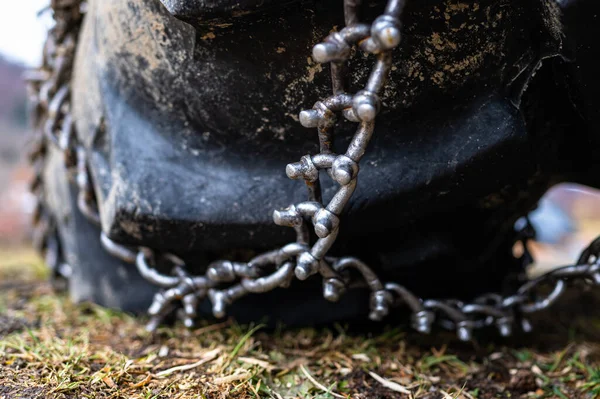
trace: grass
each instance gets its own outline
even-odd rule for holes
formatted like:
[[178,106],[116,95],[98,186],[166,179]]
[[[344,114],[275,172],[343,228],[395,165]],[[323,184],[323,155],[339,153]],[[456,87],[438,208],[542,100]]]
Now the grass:
[[[241,326],[230,320],[217,324],[204,323],[191,332],[180,325],[162,328],[152,335],[144,330],[144,320],[91,304],[74,305],[66,297],[55,294],[43,280],[38,259],[26,253],[21,258],[20,274],[14,274],[15,267],[4,267],[0,262],[0,398],[297,398],[478,398],[600,398],[600,342],[597,316],[588,311],[578,320],[581,296],[568,308],[554,310],[549,320],[535,320],[537,335],[517,337],[510,341],[503,341],[494,334],[480,336],[479,341],[467,344],[457,342],[451,334],[442,333],[426,337],[393,325],[371,334],[359,333],[340,325],[325,329],[278,329],[270,332],[259,325]],[[591,309],[598,309],[590,297],[584,297]]]

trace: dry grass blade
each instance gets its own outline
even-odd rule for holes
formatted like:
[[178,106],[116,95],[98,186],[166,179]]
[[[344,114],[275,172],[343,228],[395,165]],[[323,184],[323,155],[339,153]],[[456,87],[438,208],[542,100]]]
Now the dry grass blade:
[[107,386],[111,388],[115,388],[117,386],[112,378],[108,376],[107,376],[102,379],[102,380]]
[[312,376],[304,366],[305,365],[300,365],[299,367],[308,380],[316,387],[325,392],[335,397],[344,399],[347,397],[345,396],[341,395],[332,391],[317,381]]
[[450,394],[443,390],[440,390],[440,394],[441,392],[443,396],[443,399],[456,399],[454,398],[450,395]]
[[152,375],[150,374],[148,374],[145,378],[137,383],[133,384],[130,384],[130,387],[133,389],[139,388],[144,386],[148,384],[152,379]]
[[175,372],[186,371],[197,367],[213,360],[214,360],[221,351],[221,348],[218,348],[206,353],[200,361],[187,365],[177,366],[160,372],[155,375],[158,377],[165,377]]
[[266,361],[254,358],[248,357],[238,357],[238,360],[248,364],[256,365],[270,371],[274,369],[275,368],[273,365]]
[[214,384],[219,385],[227,384],[232,382],[250,378],[252,373],[248,372],[243,372],[241,373],[235,374],[227,376],[215,378],[213,381]]
[[385,387],[396,392],[397,392],[409,395],[411,394],[411,391],[409,390],[405,387],[399,384],[389,380],[385,379],[382,377],[373,372],[369,371],[369,375]]

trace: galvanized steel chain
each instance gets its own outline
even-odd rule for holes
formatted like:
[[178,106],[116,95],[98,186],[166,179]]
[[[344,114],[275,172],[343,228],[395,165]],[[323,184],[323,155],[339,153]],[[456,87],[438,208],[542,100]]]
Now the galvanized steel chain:
[[[227,306],[249,294],[267,292],[279,287],[288,287],[294,278],[305,280],[314,275],[319,274],[323,281],[323,295],[327,300],[336,301],[342,296],[350,280],[347,270],[352,268],[359,271],[373,291],[371,295],[371,318],[379,320],[388,314],[393,298],[369,267],[357,259],[351,258],[331,259],[326,255],[336,240],[339,230],[340,216],[356,188],[360,161],[373,134],[375,118],[381,105],[379,96],[391,68],[391,52],[400,42],[400,16],[405,2],[401,0],[389,0],[383,13],[371,25],[360,23],[358,13],[360,1],[345,0],[344,7],[346,25],[341,31],[330,34],[324,41],[313,48],[313,57],[318,63],[331,63],[332,96],[317,102],[311,110],[301,111],[299,119],[303,126],[317,129],[320,151],[315,155],[305,155],[297,162],[286,165],[286,173],[290,179],[304,180],[308,190],[308,200],[274,212],[273,219],[277,225],[291,227],[296,231],[296,241],[276,250],[262,254],[246,263],[219,261],[209,264],[206,276],[196,277],[187,274],[181,261],[170,256],[174,266],[174,276],[161,275],[148,265],[150,250],[139,251],[136,261],[140,273],[148,280],[164,288],[155,297],[149,312],[152,317],[149,328],[153,330],[170,311],[175,300],[183,303],[184,323],[191,326],[195,317],[197,303],[206,297],[210,299],[215,317],[224,317]],[[344,82],[345,65],[355,46],[377,58],[364,89],[353,95],[348,94]],[[333,148],[333,129],[340,114],[349,121],[359,123],[356,132],[345,152],[336,155]],[[327,204],[323,203],[320,180],[320,171],[324,171],[340,187]],[[117,246],[104,236],[103,241],[108,249],[117,252]],[[317,238],[311,245],[311,226]],[[127,258],[133,258],[133,253],[128,253]]]
[[[257,294],[289,286],[294,279],[304,280],[319,274],[323,283],[323,297],[330,301],[338,301],[348,288],[358,282],[351,276],[362,275],[362,285],[370,289],[370,319],[382,320],[393,307],[403,306],[410,310],[412,326],[421,332],[428,333],[436,321],[442,327],[455,330],[461,340],[469,340],[473,329],[496,325],[502,335],[510,335],[516,322],[527,332],[531,327],[524,315],[547,308],[557,300],[570,282],[589,282],[600,285],[600,239],[596,240],[582,255],[577,265],[557,269],[526,283],[513,295],[506,297],[496,294],[486,294],[468,303],[457,300],[422,300],[400,284],[382,282],[370,267],[358,259],[350,257],[335,258],[327,255],[338,235],[341,215],[356,188],[360,161],[374,132],[374,121],[381,107],[380,95],[391,67],[391,52],[400,42],[400,20],[405,0],[389,0],[383,13],[370,25],[361,23],[359,17],[360,0],[344,0],[345,28],[331,34],[313,48],[313,57],[317,62],[331,64],[332,96],[317,102],[310,110],[301,111],[299,119],[303,126],[318,129],[319,154],[302,156],[301,160],[287,165],[286,173],[290,179],[304,180],[308,191],[308,200],[274,212],[273,219],[277,225],[291,227],[296,231],[296,241],[285,246],[259,255],[247,262],[221,260],[210,263],[204,276],[194,276],[187,271],[185,262],[173,254],[156,252],[148,248],[131,248],[118,244],[102,233],[100,239],[106,251],[125,262],[134,263],[144,278],[161,288],[148,311],[151,318],[148,329],[153,330],[170,314],[180,306],[182,311],[178,313],[186,326],[193,326],[199,302],[209,299],[213,313],[218,318],[225,316],[227,306],[249,294]],[[61,61],[49,51],[36,79],[30,79],[36,99],[36,125],[44,126],[40,149],[31,160],[43,160],[48,141],[64,151],[67,168],[75,167],[79,190],[78,207],[85,216],[98,225],[100,220],[86,162],[85,149],[77,144],[69,108],[68,82],[81,15],[78,0],[53,1],[57,26],[71,27],[61,34],[65,27],[51,32],[48,47],[59,46],[66,61]],[[347,62],[355,48],[375,56],[376,62],[364,89],[354,94],[349,94],[345,85]],[[340,116],[359,125],[345,153],[336,153],[333,147],[333,130]],[[330,178],[340,187],[326,205],[323,201],[320,180],[322,175]],[[167,263],[171,273],[160,273],[155,265]],[[52,240],[46,239],[45,249],[50,248]],[[40,171],[37,180],[40,186],[43,179]],[[311,227],[316,238],[311,244]],[[523,237],[525,250],[527,237]]]
[[[48,210],[44,187],[44,175],[46,162],[52,146],[59,150],[63,157],[65,166],[70,169],[78,165],[85,165],[85,161],[80,159],[84,154],[81,148],[77,148],[70,102],[70,86],[77,43],[84,12],[82,0],[52,0],[49,7],[55,21],[54,26],[49,30],[43,51],[43,58],[41,67],[26,74],[25,79],[28,84],[28,91],[31,108],[31,122],[35,133],[30,145],[29,158],[34,170],[34,177],[29,188],[35,195],[37,200],[33,216],[33,241],[35,246],[44,256],[46,261],[52,270],[53,282],[64,284],[59,280],[68,278],[71,272],[71,268],[63,257],[57,228],[54,218]],[[90,196],[93,191],[89,185],[82,187],[82,192]]]

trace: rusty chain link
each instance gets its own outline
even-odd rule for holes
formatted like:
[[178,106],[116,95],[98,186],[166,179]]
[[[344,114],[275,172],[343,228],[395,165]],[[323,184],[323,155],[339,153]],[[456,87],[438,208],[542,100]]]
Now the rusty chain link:
[[[595,240],[583,253],[577,264],[556,269],[524,284],[512,295],[485,294],[468,303],[457,300],[421,299],[400,284],[382,282],[370,267],[358,259],[350,257],[334,258],[327,255],[338,234],[341,214],[356,188],[360,161],[374,132],[374,121],[381,107],[380,95],[391,67],[391,52],[400,42],[400,20],[405,0],[389,0],[383,13],[370,25],[361,23],[359,17],[360,0],[344,0],[345,27],[331,34],[313,48],[313,58],[320,63],[331,63],[332,96],[317,102],[312,109],[300,112],[299,119],[304,127],[318,129],[319,154],[302,156],[300,161],[288,164],[285,172],[289,178],[305,181],[309,200],[273,212],[273,219],[277,225],[291,227],[296,231],[296,242],[259,255],[247,262],[221,260],[210,263],[204,276],[193,276],[187,272],[185,262],[173,254],[155,252],[148,248],[131,248],[118,244],[101,232],[100,241],[108,253],[128,263],[135,263],[139,272],[145,279],[161,288],[148,311],[151,319],[147,327],[152,331],[181,304],[182,310],[179,315],[186,326],[193,327],[198,304],[207,298],[212,304],[213,315],[220,318],[225,316],[227,306],[247,295],[288,287],[294,279],[305,280],[318,273],[323,281],[323,297],[330,301],[336,302],[356,280],[351,277],[358,273],[370,291],[370,319],[382,321],[394,307],[403,306],[411,311],[411,325],[420,332],[429,334],[435,321],[442,327],[455,330],[460,340],[470,340],[474,329],[495,326],[504,337],[510,335],[516,323],[526,332],[532,329],[524,315],[546,309],[556,301],[570,283],[583,282],[600,285],[600,238]],[[86,150],[78,144],[70,109],[70,77],[82,14],[81,0],[53,0],[51,5],[56,22],[45,46],[43,67],[27,76],[32,96],[34,125],[39,132],[30,158],[37,173],[31,187],[40,200],[34,217],[37,245],[56,274],[68,278],[71,269],[61,257],[58,233],[51,216],[44,206],[43,183],[43,163],[50,143],[63,152],[66,168],[73,169],[79,191],[77,205],[82,214],[95,224],[101,224],[87,163]],[[376,62],[364,89],[354,94],[349,94],[345,85],[346,63],[355,47],[376,57]],[[345,153],[335,153],[333,147],[334,128],[340,116],[359,125]],[[325,205],[321,191],[321,171],[340,186],[336,194]],[[525,235],[520,238],[525,249],[524,259],[530,259],[525,243],[532,235],[528,224]],[[161,274],[154,265],[165,262],[172,267],[170,274]],[[311,226],[318,239],[311,244]]]

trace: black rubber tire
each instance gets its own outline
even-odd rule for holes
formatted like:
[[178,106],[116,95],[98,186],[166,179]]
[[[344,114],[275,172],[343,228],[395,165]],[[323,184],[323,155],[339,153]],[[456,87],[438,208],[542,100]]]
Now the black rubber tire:
[[155,289],[140,276],[134,265],[125,263],[109,255],[102,247],[100,240],[100,228],[89,221],[77,210],[77,187],[69,181],[68,173],[64,165],[62,153],[52,147],[47,154],[44,176],[44,191],[46,205],[57,225],[63,258],[71,266],[72,272],[68,283],[70,298],[76,303],[91,302],[111,308],[117,308],[129,312],[140,313],[145,311],[151,302]]
[[[85,218],[77,206],[77,187],[69,178],[61,152],[51,148],[47,156],[44,176],[45,200],[48,210],[56,221],[63,258],[71,266],[72,272],[68,284],[68,289],[71,300],[76,303],[89,302],[137,314],[144,314],[148,308],[157,289],[142,278],[134,265],[126,263],[114,257],[105,251],[100,240],[101,229]],[[362,323],[367,321],[369,299],[367,290],[359,290],[343,297],[339,303],[330,303],[322,297],[322,283],[318,278],[305,282],[294,282],[291,287],[285,290],[281,289],[262,295],[251,295],[236,303],[227,310],[227,314],[242,323],[263,322],[270,326],[281,324],[292,326],[316,324],[326,324],[338,321],[358,321]],[[200,317],[213,319],[210,301],[206,300],[198,308]]]

